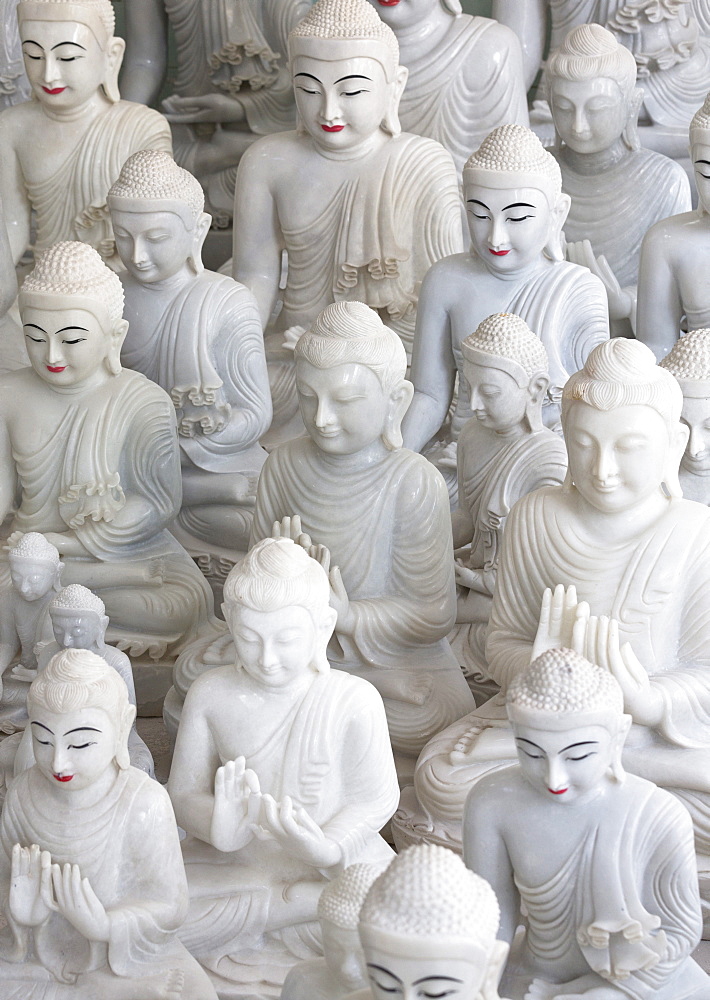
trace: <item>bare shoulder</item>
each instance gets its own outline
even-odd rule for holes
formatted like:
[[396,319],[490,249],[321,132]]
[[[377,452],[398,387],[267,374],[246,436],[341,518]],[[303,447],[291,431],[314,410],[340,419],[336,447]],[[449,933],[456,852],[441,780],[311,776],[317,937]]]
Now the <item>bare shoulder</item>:
[[224,703],[224,699],[234,699],[238,685],[239,675],[234,665],[224,665],[209,670],[197,678],[191,686],[186,697],[183,713],[183,717],[193,715],[196,711],[201,712],[211,710],[214,706]]
[[21,136],[25,135],[28,128],[37,129],[45,123],[46,119],[39,104],[34,101],[28,101],[8,108],[0,112],[0,133],[3,143],[12,143]]
[[240,160],[239,171],[240,178],[247,176],[251,179],[257,179],[266,186],[271,186],[271,181],[285,174],[292,178],[294,174],[294,162],[307,155],[308,149],[303,138],[293,131],[272,134],[261,137],[248,148]]
[[691,238],[696,230],[705,229],[704,235],[707,240],[708,226],[702,227],[702,220],[694,210],[660,220],[648,229],[643,241],[643,250],[669,258],[680,244]]

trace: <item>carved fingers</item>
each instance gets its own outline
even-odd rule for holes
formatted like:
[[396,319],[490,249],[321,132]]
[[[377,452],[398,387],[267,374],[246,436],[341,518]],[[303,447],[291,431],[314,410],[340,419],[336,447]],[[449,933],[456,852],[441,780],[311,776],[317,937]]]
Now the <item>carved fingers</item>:
[[51,908],[44,899],[43,884],[47,879],[51,861],[49,853],[41,850],[39,846],[35,844],[28,848],[15,843],[11,856],[11,875],[9,899],[10,913],[17,922],[24,926],[37,926],[42,923],[49,917]]
[[87,878],[82,878],[79,865],[66,863],[62,866],[54,863],[51,867],[51,880],[57,909],[87,940],[108,942],[110,932],[110,920],[103,905],[95,894]]
[[546,588],[542,600],[538,628],[533,646],[531,659],[533,660],[547,650],[564,647],[580,652],[579,646],[581,642],[582,628],[577,622],[586,620],[589,615],[589,605],[585,602],[578,602],[575,585],[565,588],[563,584],[558,584],[553,592],[550,588]]
[[290,796],[285,796],[280,804],[269,794],[262,796],[261,826],[292,855],[307,863],[321,868],[330,867],[340,861],[341,851],[337,844],[326,836],[318,825],[301,806],[295,806]]

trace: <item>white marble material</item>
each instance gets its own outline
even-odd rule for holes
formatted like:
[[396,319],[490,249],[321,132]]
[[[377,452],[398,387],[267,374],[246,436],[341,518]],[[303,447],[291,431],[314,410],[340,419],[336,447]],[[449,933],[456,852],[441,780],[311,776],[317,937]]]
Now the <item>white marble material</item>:
[[17,8],[18,0],[0,0],[0,25],[3,29],[0,33],[0,109],[28,100],[30,96],[30,86],[25,73],[17,17]]
[[688,442],[680,465],[679,478],[684,497],[710,506],[710,329],[701,329],[687,334],[680,338],[660,364],[677,378],[683,393],[682,419],[689,429]]

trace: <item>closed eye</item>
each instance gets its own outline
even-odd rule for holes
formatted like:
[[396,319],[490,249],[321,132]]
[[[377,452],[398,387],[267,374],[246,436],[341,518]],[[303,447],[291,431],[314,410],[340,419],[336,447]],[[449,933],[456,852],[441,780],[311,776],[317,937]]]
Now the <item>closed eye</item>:
[[44,741],[40,740],[35,736],[36,741],[42,745],[46,745],[50,746],[54,745],[52,743],[48,741]]
[[371,91],[364,89],[348,92],[343,92],[341,96],[349,97],[358,95],[363,93],[367,93]]
[[95,742],[88,742],[81,745],[68,745],[68,749],[84,749],[89,747],[93,745],[96,745]]
[[534,759],[542,759],[542,755],[536,754],[534,754],[530,752],[524,748],[520,748],[529,758]]
[[62,343],[66,344],[71,345],[77,344],[85,341],[87,339],[85,338],[78,338],[73,340],[63,339]]
[[505,220],[508,222],[513,222],[513,223],[525,221],[532,218],[537,218],[532,215],[527,215],[522,217],[510,217]]
[[591,756],[596,755],[596,752],[592,751],[588,753],[581,756],[567,758],[568,760],[573,761],[580,761],[586,759]]
[[34,342],[39,343],[45,343],[45,340],[41,338],[37,338],[32,336],[28,334],[25,334],[26,337]]

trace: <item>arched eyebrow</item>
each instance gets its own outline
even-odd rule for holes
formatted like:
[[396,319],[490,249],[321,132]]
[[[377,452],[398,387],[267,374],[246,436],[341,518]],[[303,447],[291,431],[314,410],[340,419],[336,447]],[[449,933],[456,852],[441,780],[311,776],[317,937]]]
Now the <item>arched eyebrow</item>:
[[516,742],[523,742],[528,744],[534,747],[544,753],[545,751],[540,747],[532,741],[522,737],[516,737]]
[[64,328],[58,329],[60,330],[55,331],[55,335],[65,332],[73,330],[78,330],[84,332],[89,332],[87,328],[83,328],[79,326],[70,325]]
[[44,49],[42,45],[36,41],[31,39],[26,39],[22,41],[23,46],[25,44],[33,44],[40,48],[40,49]]
[[311,79],[320,84],[322,83],[317,77],[309,73],[303,72],[295,74],[295,78],[303,76],[303,77],[307,77]]
[[53,731],[48,727],[40,722],[34,721],[31,723],[42,728],[52,735],[54,735]]
[[83,50],[83,51],[87,51],[86,48],[78,43],[71,41],[63,41],[65,42],[58,43],[52,47],[50,51],[54,51],[55,49],[65,45],[72,45],[77,47]]
[[527,203],[513,203],[504,207],[503,211],[506,211],[515,208],[521,207],[525,207],[534,209],[537,206]]
[[489,207],[483,202],[478,199],[470,199],[466,202],[469,204],[477,204],[489,211],[490,211]]
[[33,328],[45,334],[48,332],[36,324],[32,323],[25,323],[22,328],[27,327]]
[[463,983],[463,981],[455,977],[444,975],[430,975],[413,982],[412,986],[417,986],[426,982],[437,981],[447,981],[457,983]]
[[370,78],[364,75],[354,74],[350,75],[347,75],[335,81],[336,84],[347,80],[354,79],[362,79],[367,81],[372,82],[372,78]]
[[402,983],[402,980],[395,974],[386,968],[376,964],[368,963],[367,968],[379,971],[384,973],[399,983]]
[[695,161],[694,160],[695,164],[700,164],[709,165],[710,167],[710,160],[703,159],[699,159]]
[[91,731],[101,733],[101,730],[94,727],[83,726],[85,727],[77,727],[63,734],[65,737],[73,733],[81,731]]
[[598,745],[598,741],[582,741],[577,743],[572,744],[564,748],[561,752],[565,752],[574,748],[590,745]]

